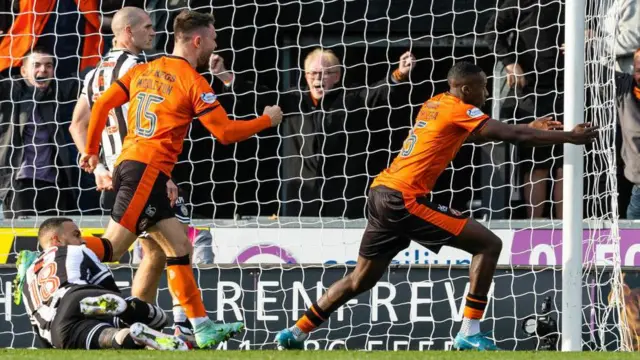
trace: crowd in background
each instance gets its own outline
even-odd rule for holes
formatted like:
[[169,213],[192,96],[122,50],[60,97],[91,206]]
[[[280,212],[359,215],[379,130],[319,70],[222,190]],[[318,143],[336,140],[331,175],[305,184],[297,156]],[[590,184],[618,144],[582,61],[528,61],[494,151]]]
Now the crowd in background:
[[[52,2],[24,0],[0,3],[0,192],[5,218],[43,214],[102,214],[93,177],[77,169],[77,153],[69,132],[72,110],[81,90],[83,78],[113,45],[109,17],[123,5],[143,7],[151,16],[156,35],[150,57],[172,52],[171,22],[180,9],[187,7],[215,13],[220,59],[207,72],[223,106],[239,120],[262,112],[265,104],[278,103],[286,114],[281,126],[235,146],[217,146],[195,122],[173,176],[191,206],[192,218],[227,218],[239,215],[363,218],[368,184],[396,155],[419,104],[438,92],[446,91],[446,70],[457,59],[473,56],[490,76],[496,59],[503,64],[508,92],[501,103],[500,119],[505,121],[528,122],[547,115],[563,121],[563,71],[564,7],[561,1],[541,0],[478,1],[498,10],[490,13],[490,17],[476,19],[478,45],[451,56],[451,49],[437,50],[405,46],[375,47],[375,40],[365,47],[362,37],[351,46],[342,33],[328,25],[323,30],[339,39],[324,47],[330,51],[317,50],[319,41],[302,42],[305,38],[313,39],[313,26],[289,29],[296,43],[292,45],[274,35],[280,31],[267,26],[256,29],[255,22],[268,24],[269,6],[265,16],[250,16],[224,2],[175,0],[103,1],[58,0]],[[640,140],[634,136],[640,133],[640,60],[634,61],[640,44],[640,16],[637,1],[617,0],[618,21],[597,25],[616,35],[616,44],[619,124],[620,170],[622,216],[629,201],[628,218],[640,218]],[[517,210],[510,218],[560,218],[562,214],[562,146],[542,148],[515,148],[520,183],[514,183],[525,201],[506,205]],[[468,165],[478,162],[472,151],[462,150],[448,173],[439,182],[434,195],[464,212],[478,182]],[[367,30],[382,37],[389,36],[372,24]],[[623,182],[628,180],[634,190],[626,189]],[[289,51],[288,63],[284,63],[284,51]],[[477,56],[477,52],[495,55],[491,57]],[[29,16],[34,9],[39,15]]]

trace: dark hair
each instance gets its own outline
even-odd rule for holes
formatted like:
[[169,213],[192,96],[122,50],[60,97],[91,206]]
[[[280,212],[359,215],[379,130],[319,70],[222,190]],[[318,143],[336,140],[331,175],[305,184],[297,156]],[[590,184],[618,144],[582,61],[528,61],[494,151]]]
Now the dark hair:
[[469,76],[480,74],[483,70],[478,65],[468,62],[463,61],[455,63],[448,73],[447,78],[449,81],[454,80],[461,80]]
[[39,228],[38,233],[38,239],[40,243],[43,237],[47,232],[52,231],[58,230],[64,223],[73,221],[72,219],[63,217],[53,217],[47,219],[43,221]]
[[208,27],[214,24],[214,18],[212,14],[207,14],[194,11],[184,10],[176,17],[173,24],[173,28],[176,40],[181,39],[189,39],[192,32],[198,29]]

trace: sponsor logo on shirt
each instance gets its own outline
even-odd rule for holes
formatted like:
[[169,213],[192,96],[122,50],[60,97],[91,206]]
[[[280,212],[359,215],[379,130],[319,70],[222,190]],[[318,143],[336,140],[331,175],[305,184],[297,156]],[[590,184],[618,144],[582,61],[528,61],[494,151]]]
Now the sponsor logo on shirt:
[[485,114],[479,109],[474,107],[475,108],[470,109],[467,111],[467,115],[472,118],[480,117],[481,116]]
[[202,101],[208,104],[211,104],[215,102],[217,98],[218,97],[214,94],[210,92],[209,93],[205,93],[201,94],[201,97]]

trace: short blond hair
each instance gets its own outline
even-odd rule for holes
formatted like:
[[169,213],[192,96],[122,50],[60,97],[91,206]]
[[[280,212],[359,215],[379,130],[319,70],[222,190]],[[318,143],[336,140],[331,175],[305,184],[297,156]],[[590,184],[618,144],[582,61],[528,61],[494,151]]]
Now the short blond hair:
[[332,66],[337,66],[341,64],[338,58],[335,53],[331,50],[319,48],[316,48],[309,53],[305,58],[304,63],[304,69],[307,70],[311,61],[319,56],[329,61]]

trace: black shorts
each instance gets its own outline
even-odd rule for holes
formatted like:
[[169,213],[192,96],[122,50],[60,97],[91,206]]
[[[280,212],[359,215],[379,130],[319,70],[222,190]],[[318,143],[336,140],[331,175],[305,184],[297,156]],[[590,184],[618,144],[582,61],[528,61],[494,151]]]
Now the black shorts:
[[367,202],[368,222],[360,246],[359,255],[368,259],[383,259],[390,260],[399,252],[408,247],[412,240],[437,253],[443,245],[446,245],[461,232],[468,220],[466,216],[457,211],[442,205],[437,205],[429,201],[426,196],[416,197],[405,197],[401,192],[382,186],[377,186],[370,189]]
[[[190,206],[186,203],[185,199],[185,195],[181,189],[179,189],[179,195],[173,207],[173,209],[175,216],[181,223],[186,224],[190,224],[191,216],[191,211]],[[116,197],[116,191],[101,191],[100,203],[101,209],[110,213],[114,206]]]
[[111,291],[91,286],[83,286],[71,290],[61,298],[53,321],[51,325],[52,339],[52,345],[58,349],[100,349],[99,336],[104,329],[115,327],[112,323],[108,321],[114,318],[104,319],[90,318],[81,313],[79,303],[83,298],[99,296],[107,293],[121,295]]
[[140,234],[158,222],[175,216],[166,192],[166,184],[170,177],[157,169],[140,162],[127,160],[116,166],[113,176],[113,185],[116,196],[111,214],[112,219],[120,224],[136,235]]
[[[523,124],[527,124],[540,117],[551,116],[556,120],[562,122],[563,120],[563,95],[557,91],[537,90],[528,87],[523,89],[511,89],[502,105],[500,117],[503,119],[513,119],[518,123]],[[528,172],[535,169],[555,169],[563,167],[563,144],[558,145],[533,147],[529,146],[518,146],[518,157],[521,171]]]

